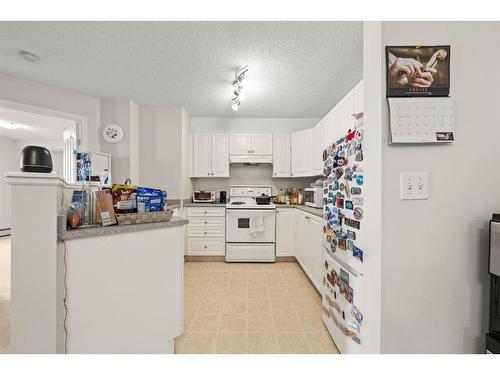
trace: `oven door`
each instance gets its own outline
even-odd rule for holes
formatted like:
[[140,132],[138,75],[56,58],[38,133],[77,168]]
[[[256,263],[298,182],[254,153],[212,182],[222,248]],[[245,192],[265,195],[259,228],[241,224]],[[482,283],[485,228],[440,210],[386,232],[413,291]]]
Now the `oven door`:
[[[226,242],[231,243],[266,242],[271,243],[275,242],[275,210],[266,210],[226,209]],[[250,216],[257,211],[263,212],[264,231],[253,235],[250,232]]]

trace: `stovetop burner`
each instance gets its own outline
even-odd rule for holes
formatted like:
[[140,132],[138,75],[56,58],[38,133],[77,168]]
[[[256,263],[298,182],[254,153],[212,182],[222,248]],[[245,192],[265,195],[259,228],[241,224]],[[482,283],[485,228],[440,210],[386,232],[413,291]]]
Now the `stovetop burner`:
[[236,202],[232,202],[229,204],[234,205],[244,205],[245,203],[246,202],[237,201]]

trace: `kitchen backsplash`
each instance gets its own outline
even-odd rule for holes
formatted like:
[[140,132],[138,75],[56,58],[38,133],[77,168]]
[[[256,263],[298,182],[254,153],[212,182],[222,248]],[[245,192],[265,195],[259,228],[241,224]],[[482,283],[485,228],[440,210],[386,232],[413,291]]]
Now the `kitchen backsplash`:
[[310,182],[315,182],[319,177],[278,178],[272,178],[272,165],[268,164],[261,164],[257,166],[250,166],[235,164],[230,165],[230,178],[192,178],[193,190],[204,190],[227,191],[229,194],[229,185],[271,185],[275,195],[281,189],[287,187],[298,187],[303,189],[309,186]]

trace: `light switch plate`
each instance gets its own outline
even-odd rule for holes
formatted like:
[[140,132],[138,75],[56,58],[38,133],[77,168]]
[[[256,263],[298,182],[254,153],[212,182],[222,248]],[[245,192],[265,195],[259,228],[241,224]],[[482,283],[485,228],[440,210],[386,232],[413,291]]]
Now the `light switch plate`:
[[423,200],[428,199],[428,178],[426,172],[406,172],[400,174],[400,196],[401,200]]

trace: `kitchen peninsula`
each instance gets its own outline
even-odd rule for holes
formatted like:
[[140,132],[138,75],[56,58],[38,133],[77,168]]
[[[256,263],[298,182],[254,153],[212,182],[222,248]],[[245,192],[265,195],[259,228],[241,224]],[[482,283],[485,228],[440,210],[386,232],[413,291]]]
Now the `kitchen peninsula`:
[[57,216],[65,184],[58,174],[15,173],[5,175],[12,188],[12,296],[11,348],[13,353],[174,353],[174,337],[182,335],[183,317],[183,226],[189,221],[173,217],[169,222],[89,228],[66,231],[64,218]]

